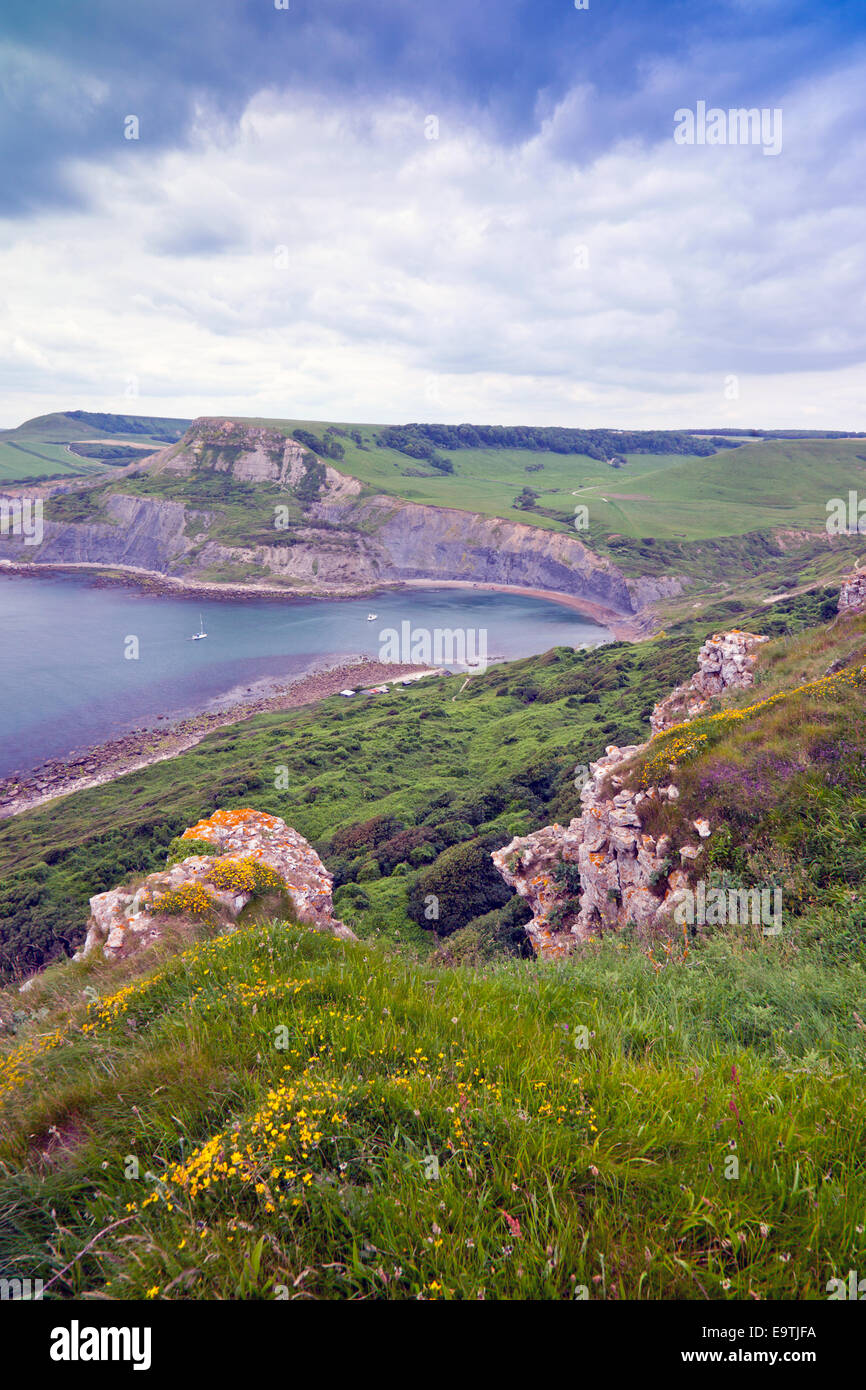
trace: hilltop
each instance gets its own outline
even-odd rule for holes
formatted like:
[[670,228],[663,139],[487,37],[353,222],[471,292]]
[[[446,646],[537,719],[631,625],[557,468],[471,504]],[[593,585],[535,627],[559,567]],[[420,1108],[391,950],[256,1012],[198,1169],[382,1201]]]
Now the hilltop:
[[107,466],[124,466],[146,457],[166,444],[179,438],[192,422],[184,419],[86,412],[79,410],[53,413],[34,418],[13,429],[0,430],[0,485],[104,473]]

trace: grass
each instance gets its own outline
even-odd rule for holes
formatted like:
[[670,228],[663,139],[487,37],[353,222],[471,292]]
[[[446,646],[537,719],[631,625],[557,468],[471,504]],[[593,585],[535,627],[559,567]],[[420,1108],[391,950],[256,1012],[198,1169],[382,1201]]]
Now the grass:
[[[787,901],[784,933],[770,940],[757,928],[710,929],[649,941],[626,929],[556,963],[446,949],[472,935],[492,941],[489,913],[437,944],[409,913],[412,886],[489,842],[575,813],[574,764],[594,741],[640,726],[648,704],[690,672],[706,627],[692,622],[653,642],[580,653],[564,648],[463,681],[447,679],[348,709],[333,701],[224,728],[183,757],[8,822],[0,833],[5,902],[22,913],[8,942],[21,959],[47,921],[53,949],[86,895],[173,858],[172,834],[220,803],[275,811],[317,842],[339,883],[334,902],[362,939],[350,944],[296,925],[267,894],[234,932],[207,926],[122,961],[53,962],[22,995],[13,982],[0,989],[0,1271],[44,1280],[46,1296],[124,1299],[463,1299],[814,1300],[866,1259],[866,926],[862,898],[865,811],[862,662],[866,616],[816,626],[822,596],[811,593],[740,616],[742,627],[786,623],[788,631],[760,650],[757,688],[734,695],[729,709],[687,726],[698,751],[676,767],[681,800],[667,811],[681,827],[699,812],[711,818],[707,868],[715,876],[807,873],[809,891]],[[748,780],[766,757],[788,760],[760,796]],[[273,766],[292,768],[291,792],[274,791]],[[653,741],[647,756],[668,755],[683,731]],[[828,763],[815,756],[816,745],[842,751]]]
[[[777,441],[766,440],[724,450],[711,457],[629,453],[627,466],[618,470],[586,456],[503,449],[446,450],[455,472],[421,477],[407,475],[406,469],[424,469],[424,462],[376,444],[375,437],[383,426],[357,425],[364,447],[341,435],[345,459],[330,466],[359,479],[370,493],[382,493],[418,503],[461,509],[551,529],[573,529],[574,506],[583,502],[589,509],[589,539],[594,546],[613,534],[634,539],[647,537],[682,542],[734,536],[777,528],[822,529],[827,519],[826,501],[866,485],[866,442],[862,439]],[[255,419],[246,423],[267,426],[288,434],[299,427],[321,436],[325,422]],[[513,507],[514,499],[526,485],[540,494],[536,509],[527,511]],[[542,464],[541,471],[527,472],[527,466]]]
[[[701,542],[751,537],[751,549],[776,550],[772,537],[775,530],[824,532],[828,498],[844,496],[866,483],[866,441],[859,439],[765,440],[723,450],[712,457],[629,453],[627,465],[614,471],[608,464],[582,455],[499,448],[451,449],[452,474],[439,472],[425,462],[375,442],[382,426],[360,425],[339,436],[345,457],[328,465],[362,482],[361,500],[381,495],[577,534],[633,573],[700,572],[707,564]],[[273,539],[274,485],[248,486],[250,515],[221,504],[214,535],[233,545]],[[192,504],[200,499],[201,479],[178,477],[168,463],[166,470],[139,481],[117,483],[121,489],[187,499]],[[298,428],[320,437],[328,426],[318,421],[255,419],[238,423],[267,427],[288,436]],[[529,510],[514,506],[516,498],[528,485],[539,497]],[[589,512],[588,529],[575,533],[575,509],[583,504]],[[344,506],[349,529],[364,522],[353,500]],[[644,554],[646,541],[658,542],[663,548]],[[235,447],[222,451],[228,463]]]
[[[866,616],[837,617],[832,624],[780,639],[757,651],[755,687],[733,692],[704,715],[658,735],[632,759],[625,783],[636,788],[676,784],[678,800],[645,799],[639,809],[643,829],[654,836],[671,835],[670,865],[680,868],[682,847],[699,842],[693,826],[698,817],[706,818],[712,832],[697,858],[686,865],[691,881],[706,880],[708,887],[780,887],[787,920],[826,912],[831,920],[849,920],[854,937],[865,928],[859,893],[866,874],[866,745],[863,738],[863,713],[866,694]],[[846,939],[842,950],[849,953],[854,943]]]
[[[165,447],[165,437],[147,432],[148,424],[156,428],[185,426],[188,422],[136,416],[103,416],[101,425],[89,420],[80,420],[62,411],[28,420],[15,429],[0,430],[0,483],[36,481],[40,479],[105,474],[106,466],[100,459],[100,447],[94,447],[92,459],[70,451],[69,444],[75,444],[87,451],[81,441],[103,441],[104,445],[149,445],[155,451]],[[137,455],[146,456],[146,451],[129,447],[127,461],[132,461]],[[124,424],[134,426],[133,432],[123,428]]]
[[822,1298],[827,1280],[864,1259],[864,1036],[854,1019],[866,1012],[866,980],[861,967],[819,968],[816,962],[721,938],[701,944],[685,960],[656,969],[635,944],[609,944],[556,967],[524,963],[436,972],[382,944],[349,945],[277,922],[200,943],[130,979],[130,964],[52,967],[41,986],[22,1036],[48,1035],[49,1045],[12,1069],[0,1146],[0,1266],[46,1282],[48,1296],[136,1298],[626,1298],[649,1299]]

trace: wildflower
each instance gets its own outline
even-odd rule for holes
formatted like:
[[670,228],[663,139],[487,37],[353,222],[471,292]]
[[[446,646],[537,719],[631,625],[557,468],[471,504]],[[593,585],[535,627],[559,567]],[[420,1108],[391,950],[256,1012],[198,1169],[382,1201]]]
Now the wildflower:
[[508,1213],[503,1209],[499,1209],[504,1217],[508,1225],[509,1231],[513,1238],[521,1238],[521,1229],[519,1220]]

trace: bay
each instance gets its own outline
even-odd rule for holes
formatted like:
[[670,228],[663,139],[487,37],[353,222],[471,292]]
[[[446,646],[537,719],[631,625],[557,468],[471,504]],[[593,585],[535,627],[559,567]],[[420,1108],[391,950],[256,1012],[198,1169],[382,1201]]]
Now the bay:
[[[527,595],[471,589],[406,588],[357,599],[330,600],[221,598],[200,601],[197,597],[155,595],[130,587],[99,586],[91,576],[60,574],[45,576],[2,576],[0,591],[0,775],[29,770],[48,757],[61,758],[129,732],[271,692],[271,686],[359,655],[379,658],[383,632],[410,622],[412,631],[444,629],[485,630],[488,661],[540,654],[555,645],[597,645],[612,638],[607,629],[564,604]],[[194,643],[201,615],[208,637]]]

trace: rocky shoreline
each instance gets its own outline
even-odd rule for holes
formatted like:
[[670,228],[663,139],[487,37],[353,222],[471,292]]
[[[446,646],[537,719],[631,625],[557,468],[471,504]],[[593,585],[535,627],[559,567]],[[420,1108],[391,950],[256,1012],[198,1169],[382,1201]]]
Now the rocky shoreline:
[[57,797],[93,787],[173,757],[190,748],[215,729],[245,720],[258,713],[285,710],[320,701],[347,687],[363,688],[425,673],[442,674],[425,666],[382,663],[360,656],[333,667],[314,670],[277,689],[272,695],[241,699],[220,710],[197,714],[170,722],[165,729],[141,728],[92,748],[72,751],[65,759],[50,759],[25,774],[12,774],[0,780],[0,820],[41,805]]
[[326,589],[301,589],[285,585],[249,584],[183,579],[134,566],[116,566],[92,562],[40,563],[19,563],[0,559],[0,576],[48,577],[63,573],[89,575],[95,587],[116,587],[133,588],[149,594],[210,601],[271,600],[276,602],[371,597],[378,591],[401,587],[395,584],[336,586]]

